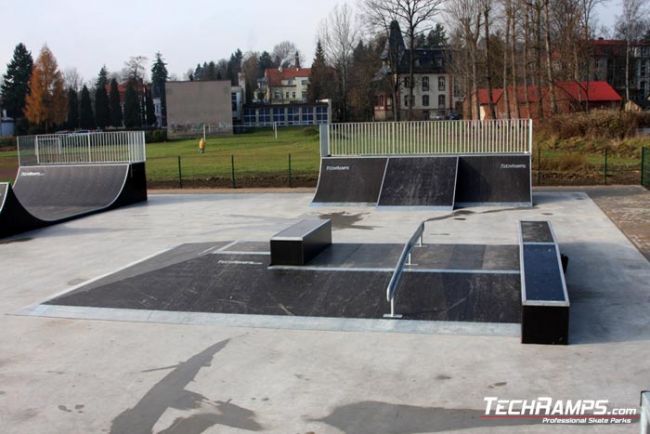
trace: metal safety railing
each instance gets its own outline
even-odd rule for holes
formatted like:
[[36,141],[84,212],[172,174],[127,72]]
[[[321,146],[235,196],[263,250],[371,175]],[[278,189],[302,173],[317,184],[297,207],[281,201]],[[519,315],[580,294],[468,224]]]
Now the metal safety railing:
[[451,154],[530,154],[532,149],[532,119],[500,119],[490,120],[427,121],[402,122],[332,123],[321,129],[321,150],[332,156],[403,155]]
[[386,318],[400,318],[403,316],[395,313],[395,301],[397,293],[397,289],[399,284],[404,267],[411,264],[412,250],[415,246],[422,246],[423,242],[423,236],[425,221],[422,221],[416,230],[404,246],[393,273],[387,287],[386,293],[387,301],[390,302],[390,313],[383,316]]
[[650,391],[643,391],[641,394],[641,401],[640,430],[640,434],[650,434]]
[[142,162],[146,161],[145,136],[144,131],[121,131],[117,132],[99,132],[21,136],[17,137],[18,153],[20,166],[49,165],[90,164],[97,163],[127,163]]

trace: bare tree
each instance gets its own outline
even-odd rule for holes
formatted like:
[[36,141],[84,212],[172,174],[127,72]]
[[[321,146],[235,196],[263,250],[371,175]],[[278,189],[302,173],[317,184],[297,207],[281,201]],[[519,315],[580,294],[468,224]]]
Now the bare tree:
[[481,15],[480,0],[448,0],[445,6],[445,15],[452,24],[457,35],[455,47],[455,52],[463,55],[456,55],[453,64],[456,73],[460,73],[463,77],[465,94],[470,96],[469,102],[466,106],[469,118],[480,118],[480,104],[478,98],[478,45],[482,20]]
[[146,72],[146,66],[148,58],[144,56],[132,56],[125,63],[123,71],[123,78],[127,80],[144,81]]
[[[294,43],[290,41],[286,40],[275,45],[272,51],[272,57],[274,61],[277,65],[285,68],[288,67],[294,63],[295,56],[298,51]],[[303,59],[301,57],[301,64]]]
[[409,94],[409,98],[408,115],[409,119],[413,119],[413,90],[414,84],[415,50],[416,39],[419,33],[425,31],[431,27],[433,17],[437,15],[444,0],[363,0],[364,7],[366,15],[371,23],[386,28],[386,24],[396,19],[402,28],[406,30],[410,54],[408,59],[409,63],[409,78],[408,82]]
[[622,13],[618,18],[617,28],[625,40],[625,97],[626,101],[630,101],[630,71],[631,65],[630,57],[632,44],[642,37],[643,27],[642,15],[646,12],[647,0],[622,0]]
[[488,88],[488,106],[492,120],[497,118],[493,96],[492,61],[491,55],[490,32],[490,16],[493,4],[491,0],[481,0],[481,12],[483,16],[484,39],[485,45],[485,66],[486,80]]
[[79,92],[80,88],[82,87],[83,79],[76,68],[72,67],[73,68],[66,68],[63,73],[64,81],[66,89],[72,89],[76,92]]
[[348,86],[350,74],[350,70],[354,49],[359,39],[359,26],[355,20],[353,10],[346,4],[336,5],[329,14],[322,22],[320,27],[319,36],[327,60],[330,65],[334,67],[337,73],[339,92],[339,106],[340,116],[343,120],[348,118],[349,92]]

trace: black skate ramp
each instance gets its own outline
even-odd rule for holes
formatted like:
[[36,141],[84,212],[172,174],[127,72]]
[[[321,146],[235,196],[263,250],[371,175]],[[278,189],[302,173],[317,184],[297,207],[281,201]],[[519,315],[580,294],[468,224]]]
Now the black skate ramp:
[[321,169],[316,193],[313,202],[327,204],[345,203],[376,204],[378,200],[387,162],[387,157],[365,157],[361,158],[323,158],[321,162]]
[[[390,309],[386,299],[386,289],[403,246],[398,244],[334,244],[305,266],[270,266],[269,244],[251,243],[203,243],[183,245],[108,276],[81,286],[46,303],[47,305],[189,312],[343,318],[382,318]],[[414,263],[406,268],[397,292],[397,310],[405,319],[480,322],[519,323],[521,314],[519,264],[516,246],[448,245],[425,245],[414,250]],[[452,265],[459,256],[467,258],[461,267],[473,267],[468,269]]]
[[475,156],[460,156],[457,187],[455,200],[459,205],[506,204],[525,206],[532,206],[531,173],[531,155],[479,155]]
[[457,175],[458,157],[391,157],[388,162],[378,203],[379,206],[402,206],[431,207],[453,209]]
[[14,187],[5,184],[2,189],[4,201],[0,201],[0,238],[90,214],[138,202],[147,200],[145,163],[129,164],[58,165],[46,166],[28,166],[19,168]]

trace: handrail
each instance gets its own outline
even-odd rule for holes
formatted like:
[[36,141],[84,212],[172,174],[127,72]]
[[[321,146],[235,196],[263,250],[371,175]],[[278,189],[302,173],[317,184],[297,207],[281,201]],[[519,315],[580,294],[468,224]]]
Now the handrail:
[[422,241],[425,221],[423,221],[405,244],[397,263],[392,276],[388,284],[386,292],[387,301],[389,301],[391,305],[391,313],[383,316],[387,318],[401,318],[401,315],[395,313],[395,302],[396,292],[401,276],[403,268],[406,263],[410,263],[411,251],[416,244],[422,245]]

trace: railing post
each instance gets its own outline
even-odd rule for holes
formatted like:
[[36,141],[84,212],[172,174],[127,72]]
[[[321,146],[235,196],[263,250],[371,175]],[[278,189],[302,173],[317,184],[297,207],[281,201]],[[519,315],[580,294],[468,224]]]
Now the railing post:
[[605,184],[606,186],[607,184],[607,148],[605,148],[605,164],[603,168],[603,176]]
[[235,169],[234,162],[234,156],[235,155],[231,154],[231,174],[232,188],[235,189],[236,187]]
[[87,134],[88,150],[88,161],[91,162],[92,162],[91,147],[90,133]]
[[181,157],[180,155],[177,157],[178,161],[178,170],[179,184],[179,188],[181,189],[183,188],[182,177],[181,161]]
[[541,158],[542,154],[541,150],[541,146],[538,145],[538,152],[537,171],[538,171],[537,176],[537,185],[541,185]]
[[289,152],[288,157],[288,179],[289,187],[292,188],[292,167],[291,162],[292,164],[291,155]]
[[645,186],[645,182],[646,182],[644,174],[646,167],[645,168],[646,161],[645,163],[646,158],[646,154],[647,148],[643,147],[642,146],[641,153],[641,165],[640,169],[641,173],[641,177],[640,181],[642,186]]

